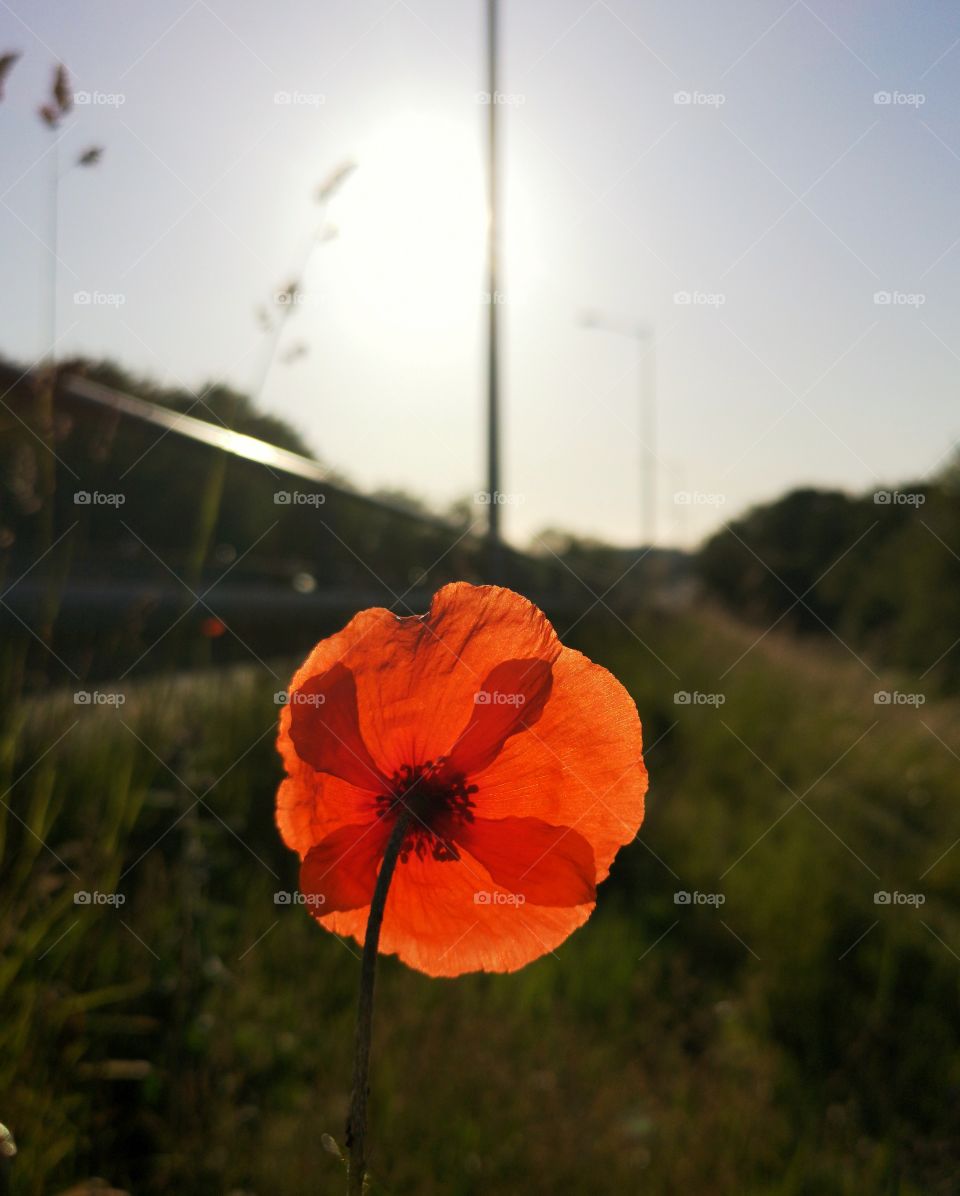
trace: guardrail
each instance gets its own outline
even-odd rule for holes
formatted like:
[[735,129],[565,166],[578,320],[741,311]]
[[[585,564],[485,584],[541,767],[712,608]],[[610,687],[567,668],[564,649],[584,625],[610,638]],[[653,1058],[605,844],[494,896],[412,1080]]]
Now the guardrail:
[[200,444],[210,446],[230,455],[309,482],[317,483],[379,511],[441,529],[457,531],[456,525],[439,517],[413,511],[330,481],[328,470],[316,460],[276,446],[265,441],[119,391],[78,375],[67,375],[58,382],[61,393],[163,429]]
[[[4,635],[34,637],[30,650],[41,674],[56,675],[58,664],[86,677],[118,675],[145,653],[141,669],[232,659],[250,651],[259,656],[292,652],[365,606],[384,605],[405,614],[424,609],[431,593],[448,580],[495,580],[521,590],[554,616],[580,612],[590,596],[560,562],[501,546],[499,575],[491,577],[486,538],[470,527],[368,496],[332,480],[326,467],[306,456],[62,369],[57,377],[23,374],[0,367],[0,399],[15,418],[8,419],[10,449],[0,460],[0,565],[6,577],[0,614]],[[318,496],[315,504],[278,505],[279,492],[298,490]],[[42,387],[53,396],[53,431],[44,437]],[[26,499],[16,491],[27,459],[37,484]],[[210,508],[207,481],[222,463],[222,488]],[[122,502],[98,506],[96,493],[122,496]],[[217,620],[232,634],[209,635]],[[208,518],[208,534],[197,535]]]

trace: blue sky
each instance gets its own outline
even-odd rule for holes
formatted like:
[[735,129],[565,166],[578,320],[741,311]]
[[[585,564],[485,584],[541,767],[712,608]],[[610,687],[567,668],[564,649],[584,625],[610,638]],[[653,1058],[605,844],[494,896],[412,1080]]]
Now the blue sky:
[[[502,0],[505,215],[503,284],[506,532],[520,543],[548,524],[629,544],[639,539],[641,436],[637,343],[580,326],[584,308],[651,328],[656,341],[658,540],[690,543],[746,507],[801,483],[868,489],[934,470],[960,434],[955,381],[960,363],[960,9],[945,3],[637,3],[624,0]],[[312,190],[342,160],[358,162],[330,211],[341,235],[316,249],[281,347],[304,342],[308,355],[272,370],[261,403],[300,428],[318,455],[365,487],[404,487],[440,505],[483,489],[482,66],[482,4],[418,0],[343,0],[333,3],[179,0],[135,8],[115,0],[64,6],[44,0],[0,0],[0,47],[23,51],[0,108],[0,252],[6,283],[0,297],[0,352],[26,364],[49,349],[51,175],[93,142],[107,150],[97,169],[62,174],[56,352],[107,355],[136,371],[195,389],[211,379],[256,388],[267,347],[253,314],[295,271],[319,218]],[[84,97],[58,135],[43,127],[34,114],[59,58]]]

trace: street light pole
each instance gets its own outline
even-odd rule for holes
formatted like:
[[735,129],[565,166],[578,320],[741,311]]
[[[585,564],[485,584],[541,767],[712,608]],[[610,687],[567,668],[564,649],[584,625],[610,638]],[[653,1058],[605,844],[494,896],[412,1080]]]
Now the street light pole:
[[638,349],[638,371],[641,454],[640,498],[641,502],[640,521],[641,537],[645,546],[655,545],[657,537],[657,497],[658,493],[657,472],[658,457],[656,451],[657,421],[655,336],[651,327],[618,321],[594,312],[584,313],[581,319],[583,326],[627,337],[635,341]]
[[[657,537],[657,457],[655,449],[657,429],[656,376],[656,343],[652,333],[639,329],[637,337],[640,355],[640,403],[642,415],[641,443],[643,456],[644,506],[642,527],[645,545],[654,545]],[[644,341],[648,344],[647,353],[643,352]]]
[[487,529],[490,569],[495,572],[499,570],[500,550],[500,439],[498,332],[499,311],[498,296],[499,253],[497,151],[497,104],[498,0],[487,0],[486,8],[487,30],[487,307],[487,460],[488,524]]

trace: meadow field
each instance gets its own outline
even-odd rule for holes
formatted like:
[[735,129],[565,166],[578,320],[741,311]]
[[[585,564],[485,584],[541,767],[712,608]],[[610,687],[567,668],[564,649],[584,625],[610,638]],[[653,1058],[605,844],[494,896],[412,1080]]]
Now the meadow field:
[[[623,623],[597,611],[568,638],[623,679],[642,715],[652,786],[639,839],[621,851],[591,920],[561,947],[518,973],[433,981],[384,956],[378,981],[372,1108],[374,1190],[411,1196],[618,1193],[785,1196],[942,1196],[955,1191],[960,1153],[956,1108],[960,1082],[960,861],[957,792],[960,710],[955,701],[876,703],[877,680],[840,647],[751,630],[698,608],[679,615],[640,610]],[[70,693],[23,700],[4,726],[1,793],[0,1116],[20,1148],[5,1178],[14,1196],[51,1196],[96,1177],[125,1192],[276,1196],[344,1190],[342,1165],[320,1136],[341,1142],[347,1106],[359,948],[316,927],[303,907],[275,903],[275,894],[297,889],[297,866],[274,830],[276,680],[267,669],[237,668],[130,684],[123,706],[76,706]],[[122,894],[123,904],[77,904],[76,893]],[[890,674],[883,688],[910,691],[909,682]],[[286,680],[295,661],[268,662]]]

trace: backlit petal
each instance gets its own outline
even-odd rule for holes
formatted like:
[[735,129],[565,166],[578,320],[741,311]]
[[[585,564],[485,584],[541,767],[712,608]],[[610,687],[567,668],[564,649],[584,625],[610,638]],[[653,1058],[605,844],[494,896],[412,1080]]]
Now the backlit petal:
[[358,787],[379,794],[388,791],[388,784],[370,754],[360,732],[355,678],[350,669],[338,662],[322,674],[308,678],[290,693],[291,724],[290,734],[298,756],[316,770],[336,776]]
[[567,827],[556,827],[532,817],[510,817],[494,820],[479,818],[458,828],[454,839],[458,847],[465,847],[487,870],[494,882],[508,894],[523,899],[524,904],[565,907],[593,902],[596,896],[594,855],[591,846],[581,834]]
[[342,826],[309,850],[302,864],[300,874],[300,892],[307,900],[313,913],[360,909],[370,904],[388,832],[381,819],[371,823]]
[[470,774],[483,770],[492,762],[510,736],[536,723],[550,694],[552,683],[552,670],[549,661],[535,660],[508,660],[498,665],[488,673],[474,695],[474,705],[468,721],[448,753],[451,770]]
[[[413,855],[396,869],[388,895],[380,944],[381,952],[397,955],[406,964],[432,976],[455,976],[474,971],[512,972],[556,949],[591,915],[594,902],[562,908],[495,901],[492,896],[500,889],[483,866],[464,850],[459,861],[438,862],[428,855],[422,860]],[[368,908],[319,916],[320,923],[335,933],[364,941]]]
[[316,844],[338,827],[363,821],[370,822],[376,816],[377,806],[372,794],[330,775],[316,772],[312,767],[296,759],[291,766],[291,774],[280,785],[277,796],[276,821],[284,842],[302,857]]
[[642,756],[642,733],[634,702],[619,682],[606,670],[572,649],[565,649],[553,666],[553,690],[536,725],[510,738],[485,772],[470,775],[470,781],[479,787],[474,797],[477,818],[536,817],[555,826],[571,827],[590,843],[596,859],[596,883],[605,879],[617,850],[635,837],[643,819],[647,775]]

